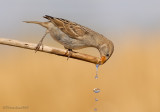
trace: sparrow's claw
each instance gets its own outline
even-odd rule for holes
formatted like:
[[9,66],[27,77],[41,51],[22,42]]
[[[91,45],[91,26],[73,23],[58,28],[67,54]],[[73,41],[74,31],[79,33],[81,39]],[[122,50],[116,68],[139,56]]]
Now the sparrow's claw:
[[39,50],[41,45],[42,45],[42,41],[40,41],[37,45],[35,51],[35,53]]
[[67,55],[68,53],[67,61],[69,59],[72,54],[73,50],[72,52],[72,49],[67,49],[66,53],[64,54]]
[[69,51],[69,53],[67,59],[68,60],[72,54],[72,51]]
[[[47,29],[44,35],[37,45],[35,49],[35,54],[40,48],[40,47],[42,44],[43,40],[49,32]],[[43,46],[42,45],[42,50],[43,50]]]

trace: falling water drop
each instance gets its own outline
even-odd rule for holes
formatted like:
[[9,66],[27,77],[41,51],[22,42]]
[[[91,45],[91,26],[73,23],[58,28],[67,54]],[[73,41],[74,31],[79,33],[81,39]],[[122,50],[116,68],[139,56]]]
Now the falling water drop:
[[[98,79],[98,70],[99,64],[96,64],[96,72],[95,79]],[[100,91],[100,89],[98,88],[94,88],[93,91],[95,93],[99,93]],[[99,99],[97,98],[95,98],[95,102],[99,101]],[[94,111],[97,112],[97,108],[94,108]]]
[[99,65],[100,64],[96,64],[96,73],[97,75]]
[[99,101],[96,97],[95,100],[95,101]]
[[99,93],[100,91],[100,89],[98,88],[94,88],[93,91],[95,93]]
[[99,64],[96,64],[96,71],[98,71]]
[[96,74],[95,79],[98,79],[98,74]]
[[94,108],[94,111],[97,111],[97,108]]
[[96,74],[95,79],[98,79],[98,70],[99,64],[96,64]]

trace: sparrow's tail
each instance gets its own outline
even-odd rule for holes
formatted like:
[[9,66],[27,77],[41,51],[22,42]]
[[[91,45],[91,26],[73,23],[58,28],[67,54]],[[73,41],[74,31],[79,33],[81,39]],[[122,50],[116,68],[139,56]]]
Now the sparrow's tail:
[[48,29],[49,27],[49,22],[44,22],[32,21],[22,21],[26,23],[31,23],[38,24]]

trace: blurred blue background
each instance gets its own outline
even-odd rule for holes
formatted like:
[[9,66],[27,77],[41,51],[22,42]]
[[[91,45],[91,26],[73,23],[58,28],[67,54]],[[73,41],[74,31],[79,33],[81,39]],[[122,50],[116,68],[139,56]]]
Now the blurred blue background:
[[[4,37],[8,36],[12,38],[17,36],[22,33],[26,33],[27,25],[21,22],[25,20],[33,20],[46,21],[42,16],[46,15],[50,15],[55,17],[59,17],[73,21],[88,27],[97,31],[107,36],[114,35],[119,35],[133,30],[144,33],[153,32],[159,31],[160,27],[160,0],[33,0],[13,0],[15,1],[7,0],[0,0],[0,15],[1,13],[0,22],[0,35]],[[116,39],[123,40],[123,39],[116,38]]]

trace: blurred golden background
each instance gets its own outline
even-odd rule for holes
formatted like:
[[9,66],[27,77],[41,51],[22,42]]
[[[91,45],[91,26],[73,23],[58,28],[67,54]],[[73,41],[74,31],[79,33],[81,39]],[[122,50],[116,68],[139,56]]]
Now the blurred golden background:
[[[2,45],[0,45],[0,112],[93,112],[95,107],[97,107],[99,112],[160,112],[160,31],[160,12],[159,1],[155,0],[150,1],[140,0],[129,1],[125,0],[118,0],[120,1],[110,0],[109,1],[103,0],[95,1],[97,0],[83,0],[79,1],[73,0],[16,0],[12,1],[8,0],[0,0],[0,11],[1,15],[0,22],[0,37],[13,39],[37,44],[44,33],[45,29],[39,26],[23,23],[21,21],[35,20],[40,21],[47,21],[41,17],[47,14],[52,16],[59,17],[73,21],[86,26],[104,35],[111,40],[112,40],[115,46],[115,50],[111,58],[104,65],[99,67],[99,79],[95,81],[96,68],[94,64],[72,59],[67,60],[67,58],[40,52],[35,53],[34,51]],[[48,35],[43,44],[63,49],[63,47],[57,43]],[[87,49],[77,50],[78,52],[90,54],[95,56],[99,56],[98,50],[91,48],[85,48]],[[92,90],[95,88],[100,88],[101,92],[96,95],[99,100],[96,104],[95,102],[95,95]],[[17,110],[16,107],[22,108]]]
[[[120,44],[115,42],[115,51],[112,57],[104,65],[99,67],[99,72],[98,70],[99,78],[97,81],[94,78],[96,72],[96,68],[94,64],[92,64],[73,59],[66,60],[66,58],[54,55],[39,52],[35,53],[32,51],[18,48],[14,48],[9,46],[0,45],[1,54],[0,63],[0,105],[3,106],[28,106],[28,109],[22,109],[19,111],[34,112],[48,112],[52,111],[61,112],[92,112],[94,107],[96,106],[100,112],[108,112],[106,111],[115,112],[160,112],[160,69],[159,71],[160,63],[160,54],[159,50],[160,48],[159,41],[160,43],[159,37],[157,40],[151,41],[140,42],[140,40],[126,40],[127,43]],[[79,52],[87,53],[98,56],[98,51],[92,48],[86,48],[88,49],[79,50]],[[96,105],[94,101],[95,95],[92,90],[96,87],[101,88],[101,92],[97,96],[100,100]],[[20,110],[12,109],[5,109],[1,108],[0,111],[3,112],[17,112]],[[50,42],[55,42],[48,36],[45,41],[45,43]],[[52,46],[63,48],[62,46],[56,44]],[[156,37],[160,36],[160,35],[152,35]],[[36,37],[37,42],[40,37]],[[25,38],[26,40],[30,40],[29,38]]]

